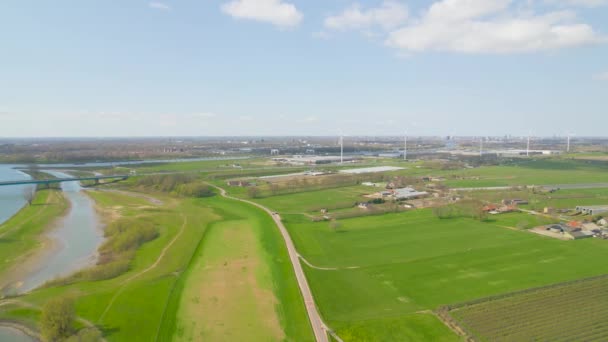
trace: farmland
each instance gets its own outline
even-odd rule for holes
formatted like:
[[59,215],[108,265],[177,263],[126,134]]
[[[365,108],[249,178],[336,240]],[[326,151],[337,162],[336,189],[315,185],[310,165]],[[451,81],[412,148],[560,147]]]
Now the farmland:
[[603,320],[608,313],[608,277],[602,276],[595,278],[569,283],[492,298],[487,298],[446,308],[449,313],[468,335],[479,341],[605,341],[608,337],[608,327]]
[[383,328],[391,325],[390,336],[405,340],[417,340],[408,333],[417,326],[424,323],[423,331],[436,331],[435,340],[450,340],[454,334],[444,328],[434,316],[424,313],[441,305],[605,273],[608,269],[601,260],[608,246],[595,239],[567,242],[548,239],[524,232],[505,228],[530,216],[518,213],[499,216],[488,222],[481,222],[470,219],[437,219],[428,209],[402,213],[341,220],[339,229],[332,229],[329,222],[311,222],[309,218],[299,214],[284,215],[284,220],[300,253],[309,262],[317,268],[305,267],[322,315],[345,341],[372,339],[388,332]]

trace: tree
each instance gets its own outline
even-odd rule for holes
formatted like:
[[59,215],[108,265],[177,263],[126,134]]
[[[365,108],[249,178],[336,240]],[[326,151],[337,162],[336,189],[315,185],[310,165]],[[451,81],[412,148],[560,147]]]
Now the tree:
[[23,193],[24,199],[29,203],[27,204],[32,205],[33,199],[34,201],[36,191],[35,187],[32,187],[28,186],[23,189]]
[[40,322],[40,328],[42,337],[44,341],[52,342],[59,341],[68,337],[71,335],[73,328],[73,324],[75,315],[73,301],[66,297],[56,297],[58,298],[53,298],[46,302],[42,310],[42,314]]
[[279,185],[275,183],[271,183],[270,186],[270,190],[273,196],[275,196],[279,193],[280,189],[280,187]]
[[248,196],[251,198],[255,198],[259,197],[260,191],[258,187],[257,186],[253,186],[248,188]]

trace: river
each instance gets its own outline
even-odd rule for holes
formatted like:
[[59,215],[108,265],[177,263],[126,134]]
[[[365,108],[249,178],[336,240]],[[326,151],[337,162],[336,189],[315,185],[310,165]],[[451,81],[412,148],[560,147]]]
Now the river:
[[[70,205],[68,214],[59,221],[58,226],[51,230],[47,235],[54,243],[53,252],[42,260],[34,271],[27,275],[19,289],[19,292],[27,292],[55,278],[68,275],[84,267],[94,265],[97,255],[97,250],[103,239],[100,221],[96,212],[94,201],[83,192],[79,182],[62,182],[61,188]],[[44,171],[58,178],[68,178],[70,175],[57,171]]]
[[[16,185],[14,186],[8,186],[0,187],[0,224],[2,224],[22,208],[26,203],[23,190],[34,187],[31,185]],[[15,169],[14,170],[15,165],[0,164],[0,180],[6,181],[15,180],[25,180],[32,178],[28,175]]]

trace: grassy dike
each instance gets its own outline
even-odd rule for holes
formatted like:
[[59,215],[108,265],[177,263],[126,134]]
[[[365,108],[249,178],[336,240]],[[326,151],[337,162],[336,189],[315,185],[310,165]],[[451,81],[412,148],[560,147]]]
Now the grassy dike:
[[218,197],[200,200],[201,206],[211,208],[223,219],[211,225],[209,231],[200,243],[187,271],[178,282],[161,330],[160,340],[210,340],[283,340],[310,341],[314,339],[286,248],[279,232],[271,218],[261,210],[244,203]]
[[[159,193],[135,195],[128,192],[96,191],[87,192],[95,201],[104,222],[131,221],[148,222],[158,228],[159,236],[155,239],[145,243],[137,250],[127,272],[108,280],[84,281],[44,287],[13,299],[0,300],[0,320],[16,322],[35,330],[40,316],[40,309],[51,297],[68,296],[74,298],[78,320],[76,328],[95,326],[101,331],[107,341],[157,341],[182,340],[178,330],[183,326],[183,317],[192,289],[192,283],[204,268],[196,267],[207,262],[206,250],[210,249],[220,260],[241,253],[234,249],[217,248],[217,234],[208,233],[233,228],[231,223],[237,223],[236,237],[245,232],[250,239],[238,246],[247,248],[257,266],[251,268],[254,281],[270,301],[270,309],[262,312],[266,315],[249,316],[257,311],[258,301],[241,301],[240,293],[225,292],[225,296],[234,298],[242,306],[241,315],[226,323],[235,331],[246,330],[252,319],[257,319],[259,336],[279,336],[283,339],[305,341],[313,338],[286,250],[279,233],[269,217],[255,208],[217,196],[203,199],[177,197]],[[195,320],[208,323],[211,315],[197,309]],[[46,202],[48,196],[62,196],[51,191],[42,191],[36,202]],[[264,331],[268,319],[273,317],[277,323],[271,335]],[[19,254],[19,248],[8,251],[0,249],[3,260]],[[26,221],[33,214],[14,217],[15,222]],[[35,222],[48,222],[48,215],[45,218]],[[12,230],[3,226],[3,232]]]
[[69,204],[60,191],[56,190],[43,189],[37,192],[31,205],[26,206],[10,219],[0,226],[0,289],[8,284],[4,283],[13,281],[18,272],[23,270],[23,262],[39,250],[48,246],[48,242],[42,239],[41,234],[46,230],[51,227],[55,219],[59,218],[68,208]]

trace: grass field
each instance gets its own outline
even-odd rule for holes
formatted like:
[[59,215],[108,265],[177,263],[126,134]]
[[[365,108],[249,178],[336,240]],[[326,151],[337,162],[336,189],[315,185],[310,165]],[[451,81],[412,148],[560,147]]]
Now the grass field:
[[[248,340],[247,336],[258,336],[262,340],[287,340],[308,341],[313,340],[312,332],[306,315],[304,306],[283,241],[278,230],[268,215],[253,206],[230,200],[217,197],[210,199],[202,200],[205,205],[213,207],[222,217],[222,221],[212,225],[211,231],[202,242],[182,282],[176,315],[177,319],[172,328],[175,340],[199,340],[203,331],[204,340]],[[194,325],[192,317],[198,317]],[[230,278],[235,282],[225,283]],[[191,316],[191,312],[196,312],[197,316]]]
[[[481,222],[469,219],[437,219],[429,209],[410,212],[341,220],[341,228],[333,231],[326,222],[314,223],[302,215],[282,215],[300,253],[315,266],[336,269],[326,270],[305,268],[322,314],[331,326],[346,340],[371,339],[386,332],[383,328],[385,324],[392,325],[391,336],[399,336],[401,340],[417,340],[409,332],[418,331],[413,324],[429,324],[430,331],[443,332],[439,338],[450,339],[454,333],[442,329],[436,318],[423,312],[434,309],[441,305],[600,274],[608,272],[608,267],[601,259],[608,249],[606,242],[593,239],[574,241],[561,241],[542,237],[527,232],[503,228],[530,217],[523,213],[493,217],[491,222]],[[360,336],[351,339],[347,336]]]
[[214,224],[206,236],[203,244],[195,256],[196,260],[191,267],[182,295],[178,317],[177,340],[189,341],[206,340],[213,341],[236,340],[282,340],[285,336],[274,308],[278,301],[272,290],[272,276],[267,264],[263,261],[265,257],[256,237],[252,226],[247,220],[231,220]]
[[553,159],[547,160],[532,160],[520,161],[512,165],[489,166],[463,170],[449,171],[438,171],[437,174],[447,176],[446,186],[455,187],[478,187],[501,186],[528,185],[559,184],[586,183],[595,183],[608,182],[608,164],[602,163],[591,163],[583,161]]
[[[240,238],[240,232],[250,233],[248,240],[237,246],[250,248],[252,259],[256,252],[258,256],[254,278],[262,292],[270,298],[270,305],[264,309],[265,316],[259,315],[247,320],[245,315],[257,312],[256,302],[251,301],[243,307],[242,316],[235,316],[236,321],[226,321],[235,331],[246,330],[253,319],[266,323],[265,317],[275,317],[272,333],[290,340],[312,340],[312,335],[293,273],[280,235],[269,218],[256,209],[218,197],[203,199],[180,198],[159,194],[133,196],[126,193],[103,191],[90,192],[106,220],[119,220],[123,218],[136,218],[155,223],[160,227],[160,237],[144,244],[137,252],[128,272],[109,280],[74,283],[70,285],[42,288],[20,297],[14,305],[0,306],[0,318],[19,321],[33,328],[39,314],[39,308],[50,298],[61,295],[75,297],[77,316],[101,329],[107,341],[167,341],[177,337],[176,330],[180,322],[177,318],[182,291],[188,283],[186,275],[197,272],[188,272],[190,265],[200,265],[203,242],[210,227],[217,222],[245,222],[236,238]],[[201,317],[201,323],[211,321],[211,316]],[[17,216],[6,224],[10,225],[21,218]],[[216,340],[224,340],[218,335]]]
[[452,308],[449,313],[464,330],[478,341],[606,341],[608,337],[608,327],[605,323],[605,318],[608,313],[608,276],[603,276],[598,278],[585,280],[526,292],[479,300],[472,303],[465,303]]

